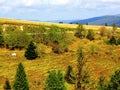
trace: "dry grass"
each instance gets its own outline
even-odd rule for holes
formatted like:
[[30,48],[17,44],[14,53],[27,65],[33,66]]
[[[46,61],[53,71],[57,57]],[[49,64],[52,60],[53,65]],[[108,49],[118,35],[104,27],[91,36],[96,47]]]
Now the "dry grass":
[[[7,49],[3,48],[1,49],[0,47],[0,90],[3,90],[3,86],[4,84],[5,78],[9,78],[12,86],[13,84],[17,66],[19,62],[22,62],[24,66],[29,80],[30,86],[30,90],[43,90],[44,86],[44,82],[48,74],[48,72],[54,69],[59,70],[57,69],[61,69],[64,74],[68,65],[72,65],[74,67],[74,71],[76,71],[77,59],[77,57],[76,52],[79,46],[83,47],[83,49],[85,53],[86,58],[88,58],[88,62],[86,64],[87,67],[89,67],[90,76],[91,78],[91,82],[93,82],[97,83],[97,81],[99,77],[101,74],[107,77],[107,81],[108,80],[110,75],[117,69],[120,69],[120,58],[119,54],[120,50],[120,46],[112,46],[104,44],[102,39],[98,36],[95,36],[99,39],[98,40],[92,41],[90,41],[86,39],[81,39],[75,38],[71,45],[69,47],[70,52],[69,52],[59,55],[52,53],[51,52],[50,47],[43,46],[41,47],[44,47],[44,51],[47,53],[41,58],[37,58],[36,60],[30,61],[25,59],[24,54],[25,50],[18,51],[20,50],[11,51]],[[76,29],[77,25],[65,24],[48,23],[42,22],[34,22],[19,20],[4,19],[0,19],[0,23],[13,24],[22,24],[29,25],[27,24],[37,25],[44,24],[45,26],[49,26],[53,24],[60,26],[60,27]],[[98,29],[102,26],[95,26],[85,25],[86,30],[87,29],[91,28],[89,29],[100,30]],[[93,55],[91,55],[91,51],[90,49],[91,45],[94,45],[95,47],[95,54]],[[66,84],[67,88],[67,90],[74,90],[74,85],[72,85]],[[12,58],[11,53],[16,52],[17,54],[17,56]],[[112,27],[105,27],[108,29],[112,29]],[[40,82],[40,85],[37,85],[36,82]],[[49,49],[49,53],[48,51]]]
[[[40,58],[35,59],[37,60],[30,61],[26,60],[24,56],[24,50],[19,51],[19,50],[12,51],[5,49],[0,49],[0,64],[2,64],[2,66],[0,68],[0,90],[2,90],[6,76],[7,77],[10,79],[11,84],[13,84],[15,74],[18,63],[21,62],[23,63],[29,80],[31,90],[43,90],[44,86],[44,82],[47,76],[49,71],[55,69],[57,70],[60,69],[65,73],[66,69],[68,65],[72,65],[73,66],[75,71],[76,71],[76,63],[77,57],[76,53],[78,46],[82,46],[84,49],[85,55],[88,59],[88,61],[86,64],[87,67],[89,67],[89,70],[92,81],[94,81],[96,82],[101,74],[105,75],[107,78],[108,80],[109,78],[109,77],[116,69],[120,69],[120,58],[119,54],[120,50],[120,46],[116,46],[112,47],[113,49],[113,54],[110,53],[110,51],[111,47],[107,45],[103,44],[104,43],[100,40],[96,41],[92,41],[92,42],[86,39],[80,40],[81,39],[77,39],[68,47],[71,49],[70,52],[59,55],[52,53],[45,54],[44,57]],[[96,47],[96,52],[98,52],[98,54],[92,55],[90,53],[90,46],[94,44],[97,48]],[[66,84],[67,86],[67,90],[74,90],[74,86],[72,85]],[[17,57],[11,57],[11,53],[12,53],[15,52],[17,53]],[[34,82],[37,82],[35,81],[40,82],[40,85],[38,85]],[[115,53],[118,56],[114,56]],[[112,58],[112,54],[114,57],[115,58]]]

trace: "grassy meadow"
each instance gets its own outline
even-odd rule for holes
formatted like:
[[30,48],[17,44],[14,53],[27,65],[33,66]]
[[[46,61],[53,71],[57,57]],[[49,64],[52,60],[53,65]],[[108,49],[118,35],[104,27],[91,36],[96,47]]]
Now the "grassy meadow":
[[[90,75],[90,84],[92,89],[90,90],[96,90],[97,83],[100,76],[103,75],[106,77],[106,81],[108,81],[109,80],[111,75],[113,74],[116,69],[120,69],[120,54],[119,56],[120,50],[120,45],[108,45],[105,43],[104,42],[107,37],[101,37],[100,35],[96,34],[95,35],[95,40],[91,41],[85,38],[84,39],[80,39],[74,36],[74,29],[76,29],[77,25],[69,24],[61,24],[42,22],[34,22],[19,20],[4,19],[0,19],[0,23],[2,24],[6,24],[25,25],[41,25],[41,24],[49,27],[50,26],[54,24],[55,25],[62,28],[68,28],[72,30],[73,28],[73,33],[71,33],[69,39],[71,36],[74,37],[74,40],[70,43],[69,48],[69,52],[66,52],[62,54],[57,54],[53,53],[51,48],[52,47],[41,44],[42,43],[37,44],[37,46],[44,47],[44,53],[41,58],[37,58],[34,60],[28,60],[24,57],[25,49],[20,50],[16,49],[15,50],[11,50],[4,48],[0,48],[0,90],[3,90],[4,83],[6,78],[9,78],[11,85],[13,85],[15,75],[17,66],[20,63],[18,62],[22,62],[25,68],[26,73],[28,77],[30,88],[30,90],[43,90],[44,88],[44,86],[45,80],[51,70],[62,70],[64,74],[66,70],[68,65],[74,66],[73,67],[74,72],[76,72],[77,64],[77,60],[78,56],[77,55],[77,51],[78,47],[82,47],[85,55],[85,57],[87,60],[85,67],[87,67]],[[96,31],[99,31],[100,26],[85,25],[83,26],[87,29],[92,29]],[[67,90],[74,90],[74,85],[72,84],[67,84],[66,82]],[[17,55],[16,57],[12,57],[11,54],[15,52]],[[106,27],[106,28],[111,30],[113,28],[111,27]],[[94,50],[91,49],[91,47],[94,47]],[[119,32],[120,28],[117,29]],[[95,54],[90,54],[93,53]]]

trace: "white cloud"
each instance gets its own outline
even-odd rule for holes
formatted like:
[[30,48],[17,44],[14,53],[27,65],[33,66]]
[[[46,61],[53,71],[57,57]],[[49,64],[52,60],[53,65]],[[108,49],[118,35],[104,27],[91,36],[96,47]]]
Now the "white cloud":
[[117,3],[120,2],[120,0],[101,0],[104,2],[113,2]]

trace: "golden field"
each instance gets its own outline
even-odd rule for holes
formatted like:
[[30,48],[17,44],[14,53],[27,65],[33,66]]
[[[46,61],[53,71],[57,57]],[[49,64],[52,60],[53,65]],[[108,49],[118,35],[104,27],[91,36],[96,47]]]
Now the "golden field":
[[[43,90],[46,77],[47,77],[49,71],[54,70],[62,70],[64,74],[66,70],[68,65],[69,65],[73,66],[74,72],[76,72],[77,58],[77,50],[79,46],[83,48],[84,53],[87,60],[87,62],[85,66],[89,68],[88,69],[90,74],[90,81],[93,88],[95,88],[99,79],[100,75],[104,75],[106,78],[106,80],[109,80],[109,77],[113,74],[116,69],[120,69],[120,54],[119,56],[120,50],[120,45],[117,46],[113,45],[113,46],[105,44],[103,40],[107,37],[101,37],[98,35],[96,35],[97,39],[92,41],[90,41],[87,39],[80,39],[75,37],[74,41],[69,45],[69,52],[67,52],[63,54],[56,54],[52,52],[50,47],[42,45],[42,46],[46,47],[44,49],[45,54],[40,58],[38,58],[35,60],[26,60],[26,57],[25,59],[24,54],[25,50],[16,50],[12,51],[5,48],[0,48],[0,90],[3,90],[3,86],[6,78],[9,78],[11,85],[13,85],[15,75],[17,66],[20,63],[18,62],[22,62],[25,68],[26,73],[28,77],[30,88],[30,90]],[[63,28],[69,28],[74,29],[78,26],[77,25],[69,24],[61,24],[42,22],[34,22],[19,20],[4,19],[0,19],[0,23],[2,24],[6,24],[25,25],[41,25],[49,26],[53,25],[53,24]],[[98,29],[102,26],[99,26],[83,25],[87,29],[100,30]],[[66,83],[67,89],[68,90],[74,90],[74,85],[71,85]],[[91,50],[90,48],[93,44],[95,48],[95,54],[93,55],[91,55]],[[18,55],[15,57],[13,57],[10,55],[14,52]],[[112,29],[112,27],[105,27],[108,29]],[[118,28],[118,32],[119,30],[120,28]],[[40,45],[37,46],[41,46],[41,43]],[[39,81],[39,86],[38,84]]]

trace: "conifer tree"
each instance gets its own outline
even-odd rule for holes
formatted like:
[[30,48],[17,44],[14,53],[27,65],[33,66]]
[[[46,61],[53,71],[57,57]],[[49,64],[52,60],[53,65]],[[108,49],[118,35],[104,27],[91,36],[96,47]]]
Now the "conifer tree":
[[16,73],[15,79],[13,87],[13,90],[29,90],[29,85],[25,71],[22,63],[19,63]]
[[29,60],[32,60],[38,57],[38,53],[36,51],[36,46],[35,45],[31,40],[30,44],[29,44],[27,49],[25,53],[25,57]]
[[4,90],[11,90],[11,86],[9,81],[10,80],[6,79],[4,87]]
[[45,90],[66,90],[65,84],[64,81],[65,83],[62,72],[59,70],[56,74],[56,72],[54,69],[53,72],[52,70],[46,80],[45,85]]
[[86,86],[87,83],[88,85],[89,81],[88,80],[89,76],[88,72],[83,70],[83,68],[86,62],[86,60],[85,60],[83,52],[81,48],[79,48],[78,53],[78,58],[77,62],[78,62],[77,66],[77,70],[76,79],[75,90],[85,90]]
[[3,45],[4,44],[4,40],[2,32],[3,32],[1,26],[0,28],[0,45]]

